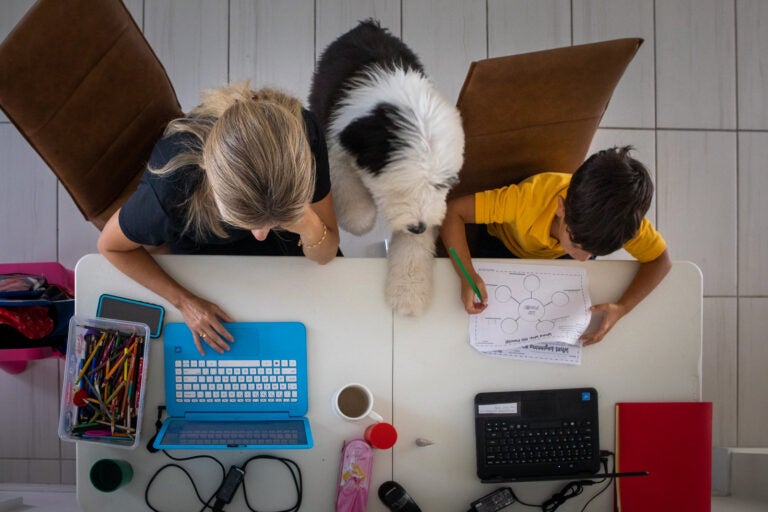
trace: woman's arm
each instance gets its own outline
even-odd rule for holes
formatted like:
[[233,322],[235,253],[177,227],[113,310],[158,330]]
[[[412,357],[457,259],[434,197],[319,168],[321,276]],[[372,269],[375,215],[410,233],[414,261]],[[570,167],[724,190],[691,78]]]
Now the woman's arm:
[[604,315],[599,330],[582,336],[581,340],[587,345],[599,342],[622,317],[628,313],[648,295],[652,292],[668,273],[672,265],[671,259],[666,248],[663,253],[652,261],[641,263],[633,279],[618,302],[614,304],[609,303],[605,304],[593,305],[591,311],[601,311]]
[[304,255],[309,259],[321,264],[329,263],[337,254],[340,240],[331,191],[322,200],[311,204],[307,207],[303,216],[298,222],[283,228],[287,230],[299,234]]
[[227,341],[234,341],[232,336],[223,326],[220,320],[232,322],[232,318],[215,304],[194,295],[169,276],[157,263],[143,246],[128,239],[120,227],[118,219],[119,209],[106,224],[98,240],[99,251],[119,270],[143,286],[166,299],[181,312],[192,333],[194,342],[200,353],[204,355],[201,339],[217,352],[222,353],[229,348]]
[[481,313],[487,306],[487,291],[483,280],[475,270],[473,266],[466,236],[465,225],[475,223],[475,199],[474,194],[454,199],[448,202],[446,215],[440,230],[440,235],[447,251],[452,247],[477,286],[482,296],[482,302],[476,302],[474,290],[466,279],[455,261],[451,258],[454,269],[459,277],[461,284],[461,300],[467,312],[471,314]]

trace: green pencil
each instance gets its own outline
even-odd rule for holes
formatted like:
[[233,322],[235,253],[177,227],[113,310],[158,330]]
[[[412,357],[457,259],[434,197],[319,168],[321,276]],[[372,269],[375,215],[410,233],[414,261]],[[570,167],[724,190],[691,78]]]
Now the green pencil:
[[455,251],[454,248],[450,247],[449,251],[452,257],[457,264],[460,269],[467,280],[480,301],[484,301],[477,286],[470,276],[468,272],[460,260]]

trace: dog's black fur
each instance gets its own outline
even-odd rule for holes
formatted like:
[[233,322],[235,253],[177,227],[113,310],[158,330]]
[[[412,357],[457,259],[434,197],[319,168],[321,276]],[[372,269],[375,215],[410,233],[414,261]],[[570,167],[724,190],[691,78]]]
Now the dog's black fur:
[[412,121],[404,116],[395,106],[385,102],[381,102],[366,116],[357,119],[348,125],[339,135],[339,140],[341,144],[350,154],[355,155],[358,166],[376,176],[392,161],[395,151],[407,145],[404,131],[413,125]]
[[324,50],[314,75],[309,100],[310,108],[324,128],[328,144],[334,207],[340,227],[355,235],[368,234],[380,214],[391,230],[385,292],[388,303],[400,314],[421,315],[429,303],[432,292],[432,269],[436,233],[445,215],[446,197],[450,186],[455,183],[463,162],[464,135],[459,110],[446,101],[427,78],[421,63],[412,50],[373,20],[366,20],[338,38]]
[[[373,65],[389,70],[402,69],[424,75],[423,67],[418,58],[402,41],[393,36],[376,21],[367,19],[328,46],[321,57],[314,75],[309,101],[310,109],[318,118],[325,130],[339,102],[351,88],[349,81],[362,75]],[[376,175],[391,162],[395,151],[406,145],[405,131],[414,129],[413,122],[394,105],[382,101],[366,116],[357,119],[346,127],[339,135],[339,142],[350,154],[355,155],[358,167]]]
[[388,30],[381,27],[378,21],[369,19],[359,23],[357,27],[344,34],[328,46],[321,56],[314,74],[309,99],[310,110],[317,116],[322,126],[326,128],[337,103],[348,89],[349,80],[362,73],[371,65],[375,64],[386,69],[400,69],[416,71],[424,75],[424,69],[418,57],[399,39],[390,34]]

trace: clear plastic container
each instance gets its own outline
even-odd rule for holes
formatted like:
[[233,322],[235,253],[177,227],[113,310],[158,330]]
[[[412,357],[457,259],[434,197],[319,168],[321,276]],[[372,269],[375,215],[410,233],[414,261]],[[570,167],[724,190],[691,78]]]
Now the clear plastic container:
[[143,323],[108,319],[74,316],[70,319],[67,352],[63,382],[58,433],[61,439],[67,441],[96,443],[134,449],[139,443],[143,412],[149,349],[149,327]]

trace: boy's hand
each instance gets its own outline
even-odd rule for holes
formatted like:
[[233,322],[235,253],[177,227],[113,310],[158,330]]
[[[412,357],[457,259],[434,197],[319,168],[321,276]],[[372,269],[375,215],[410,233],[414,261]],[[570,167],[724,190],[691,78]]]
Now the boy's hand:
[[593,312],[602,312],[603,318],[600,327],[595,331],[591,333],[585,333],[580,338],[584,346],[590,345],[601,341],[610,330],[627,312],[625,306],[618,304],[609,303],[605,304],[594,305],[589,309]]
[[482,302],[480,302],[472,287],[467,280],[462,277],[461,282],[461,299],[468,314],[476,314],[481,312],[487,308],[488,304],[486,287],[484,282],[480,276],[475,273],[472,278],[481,294],[483,298]]

